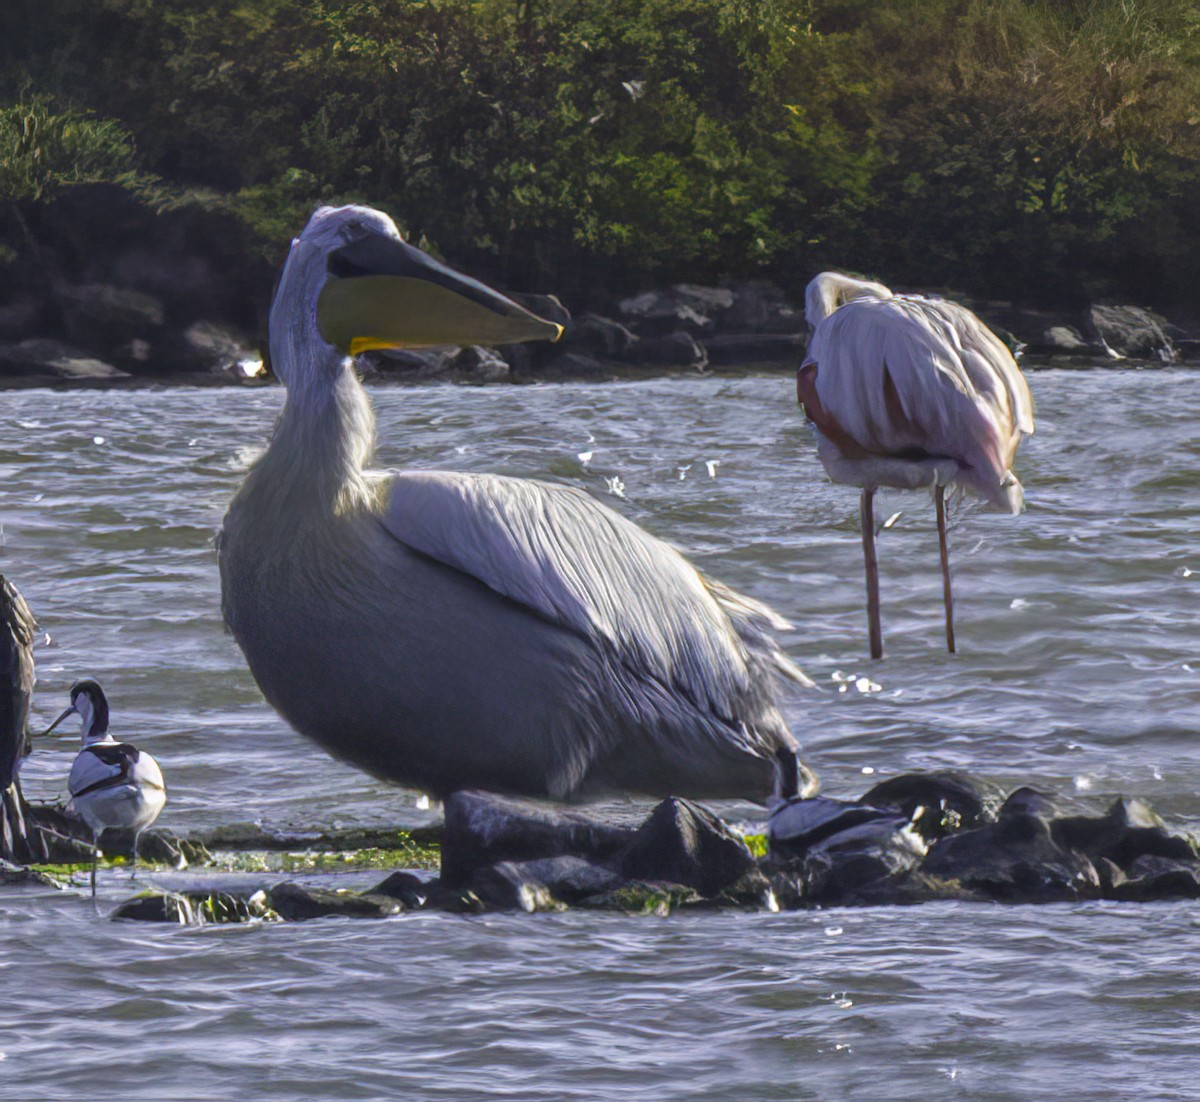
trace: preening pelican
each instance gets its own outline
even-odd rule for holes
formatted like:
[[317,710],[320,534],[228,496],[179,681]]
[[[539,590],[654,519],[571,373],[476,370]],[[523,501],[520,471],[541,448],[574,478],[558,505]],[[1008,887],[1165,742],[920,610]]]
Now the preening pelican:
[[368,208],[319,209],[291,248],[270,314],[271,363],[287,385],[287,397],[269,446],[232,499],[219,539],[224,616],[266,698],[293,727],[336,755],[379,777],[442,796],[465,787],[564,800],[615,791],[701,797],[791,795],[814,788],[776,703],[777,679],[806,680],[778,649],[771,632],[785,625],[769,609],[698,573],[679,553],[573,487],[491,475],[441,472],[367,473],[375,437],[371,406],[347,356],[369,348],[555,339],[562,330],[402,242],[391,219]]
[[109,706],[102,687],[94,680],[85,679],[75,682],[70,691],[70,704],[46,730],[47,735],[69,716],[78,715],[81,721],[82,748],[73,762],[68,781],[72,810],[87,824],[93,835],[93,860],[91,874],[91,891],[95,895],[100,836],[107,829],[126,829],[134,831],[133,864],[136,869],[140,834],[156,821],[166,802],[165,782],[159,765],[151,755],[130,744],[117,742],[109,731]]
[[819,458],[833,481],[861,487],[861,522],[866,574],[871,657],[883,657],[872,494],[880,486],[911,489],[932,485],[937,517],[948,649],[955,650],[944,497],[945,486],[956,484],[981,496],[997,508],[1015,514],[1023,508],[1023,488],[1010,469],[1021,435],[1034,432],[1033,404],[1028,386],[1009,350],[972,312],[952,302],[895,294],[883,286],[826,271],[812,280],[806,290],[806,319],[812,331],[808,351],[797,375],[797,395],[816,431]]

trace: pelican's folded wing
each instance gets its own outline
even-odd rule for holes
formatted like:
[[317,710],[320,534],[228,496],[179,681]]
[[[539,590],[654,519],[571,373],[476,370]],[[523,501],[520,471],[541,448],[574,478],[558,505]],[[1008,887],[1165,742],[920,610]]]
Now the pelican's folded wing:
[[686,695],[696,705],[726,720],[772,705],[768,672],[806,683],[807,679],[779,650],[772,633],[789,626],[768,608],[700,575],[677,551],[581,491],[567,487],[499,476],[441,472],[409,472],[396,475],[382,522],[392,536],[412,549],[466,573],[545,618],[611,648],[620,662]]

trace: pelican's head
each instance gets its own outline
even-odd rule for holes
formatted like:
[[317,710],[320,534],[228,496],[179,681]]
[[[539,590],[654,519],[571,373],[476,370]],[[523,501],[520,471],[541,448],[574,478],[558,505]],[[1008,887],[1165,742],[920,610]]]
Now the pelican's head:
[[82,679],[73,684],[70,691],[70,706],[61,713],[45,732],[47,735],[69,716],[75,714],[81,718],[81,733],[84,744],[102,740],[107,736],[109,721],[109,707],[104,691],[98,682],[90,679]]
[[[297,325],[314,326],[320,341],[351,357],[367,350],[480,344],[491,345],[541,339],[558,340],[563,327],[540,317],[474,279],[457,272],[404,241],[389,216],[363,205],[318,209],[292,247],[271,312],[272,337]],[[298,306],[304,311],[301,320],[294,316]]]

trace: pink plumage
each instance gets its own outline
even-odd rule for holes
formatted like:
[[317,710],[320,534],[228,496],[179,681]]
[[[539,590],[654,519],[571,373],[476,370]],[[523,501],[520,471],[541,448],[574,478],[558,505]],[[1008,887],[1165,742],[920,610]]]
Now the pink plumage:
[[[864,549],[868,562],[868,604],[878,604],[877,588],[872,594],[873,532],[866,529],[874,489],[881,486],[908,489],[932,486],[937,499],[946,588],[948,645],[953,649],[948,570],[945,566],[943,496],[946,485],[958,484],[988,500],[994,507],[1014,514],[1022,511],[1023,489],[1010,468],[1021,436],[1034,432],[1033,404],[1028,386],[1010,351],[975,315],[955,302],[892,294],[885,286],[827,272],[817,276],[806,290],[806,317],[813,330],[808,351],[797,375],[798,398],[816,430],[819,457],[832,480],[863,488]],[[882,656],[877,624],[872,623],[872,656]]]

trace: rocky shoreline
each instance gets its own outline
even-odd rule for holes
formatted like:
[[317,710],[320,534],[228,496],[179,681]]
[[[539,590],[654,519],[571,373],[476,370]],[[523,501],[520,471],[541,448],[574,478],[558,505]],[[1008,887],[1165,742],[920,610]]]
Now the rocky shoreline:
[[[45,209],[29,230],[28,277],[0,283],[0,388],[36,386],[259,385],[271,379],[264,348],[272,267],[265,259],[248,264],[230,250],[237,228],[200,209],[154,216],[115,189],[79,188]],[[575,310],[549,295],[515,295],[532,308],[566,326],[559,344],[369,354],[359,360],[364,374],[371,380],[492,382],[573,379],[595,380],[664,371],[698,372],[729,367],[793,368],[807,343],[801,287],[785,290],[765,281],[718,287],[683,284],[609,300],[599,311]],[[1094,304],[1071,310],[1038,310],[1011,303],[980,301],[942,290],[975,311],[1017,350],[1051,363],[1114,362],[1163,363],[1200,362],[1200,322],[1167,319],[1143,306]]]
[[[936,901],[1021,904],[1099,900],[1130,902],[1200,898],[1200,847],[1195,836],[1170,828],[1141,800],[1119,797],[1105,804],[1021,787],[1007,793],[987,780],[955,772],[904,774],[881,782],[853,801],[819,797],[782,806],[766,824],[732,826],[695,801],[664,799],[639,826],[613,825],[591,813],[472,792],[456,793],[446,801],[442,826],[282,835],[239,824],[180,840],[165,830],[146,832],[141,849],[147,860],[190,872],[168,890],[145,891],[118,904],[110,918],[200,925],[258,920],[297,921],[321,917],[385,917],[418,910],[460,914],[557,912],[571,908],[663,915],[678,911],[728,909],[771,912],[850,906],[906,905]],[[58,811],[34,806],[33,820],[54,827],[58,860],[81,861],[88,845],[66,841],[73,829]],[[53,867],[4,867],[0,880],[64,885]],[[380,882],[359,891],[339,887],[336,872],[396,868]],[[128,853],[131,838],[105,838],[106,855]]]

